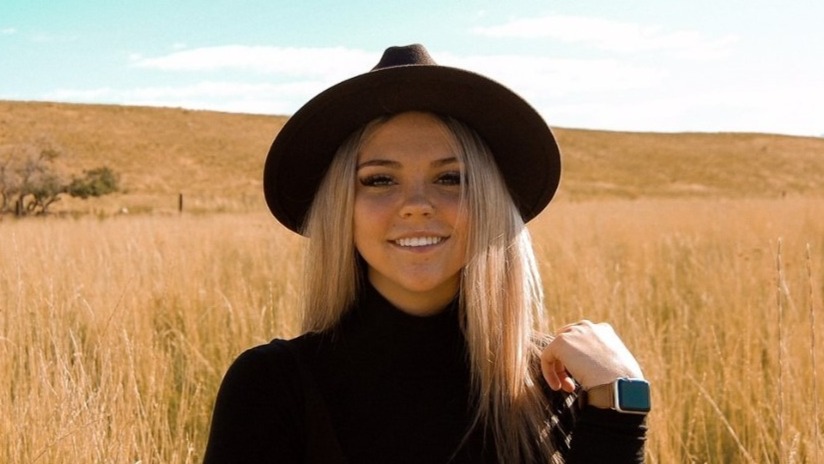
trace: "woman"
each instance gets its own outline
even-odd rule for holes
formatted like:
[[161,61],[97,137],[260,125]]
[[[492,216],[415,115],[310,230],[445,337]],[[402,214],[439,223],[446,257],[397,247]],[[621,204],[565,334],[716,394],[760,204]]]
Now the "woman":
[[303,335],[290,341],[276,340],[243,353],[228,370],[216,402],[205,462],[363,463],[382,462],[458,463],[583,462],[642,462],[649,391],[637,362],[608,325],[584,321],[564,327],[554,337],[544,335],[542,289],[525,223],[545,208],[556,190],[560,174],[560,153],[549,128],[530,106],[504,86],[474,73],[436,65],[421,45],[388,48],[374,70],[343,82],[318,95],[292,116],[273,142],[264,171],[264,189],[269,207],[281,224],[308,237]]

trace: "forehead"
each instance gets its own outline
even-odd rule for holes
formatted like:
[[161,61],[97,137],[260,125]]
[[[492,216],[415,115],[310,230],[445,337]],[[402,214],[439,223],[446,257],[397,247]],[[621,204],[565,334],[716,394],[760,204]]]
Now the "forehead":
[[385,157],[390,158],[401,157],[424,158],[435,157],[458,157],[458,146],[455,137],[444,122],[435,114],[420,112],[407,112],[396,115],[385,121],[377,123],[368,129],[363,138],[357,158],[362,161],[368,159]]

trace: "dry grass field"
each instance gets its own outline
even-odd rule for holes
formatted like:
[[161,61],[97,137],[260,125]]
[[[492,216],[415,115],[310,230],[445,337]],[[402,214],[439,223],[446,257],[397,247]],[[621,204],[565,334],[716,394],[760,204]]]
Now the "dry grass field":
[[[278,226],[261,203],[259,174],[266,149],[283,118],[156,109],[0,102],[0,146],[24,142],[31,136],[51,136],[64,148],[70,165],[79,168],[107,163],[123,175],[125,193],[92,201],[62,202],[59,215],[21,220],[0,217],[0,463],[197,463],[202,457],[214,395],[227,365],[245,347],[296,334],[295,293],[303,241]],[[639,359],[653,385],[654,412],[649,417],[648,463],[824,463],[824,339],[824,271],[824,140],[752,134],[626,134],[565,129],[556,131],[566,153],[566,173],[558,200],[530,225],[543,272],[548,312],[556,325],[582,318],[611,321]],[[176,214],[176,195],[182,191],[190,201],[184,214]],[[125,205],[133,211],[128,215],[112,214]]]

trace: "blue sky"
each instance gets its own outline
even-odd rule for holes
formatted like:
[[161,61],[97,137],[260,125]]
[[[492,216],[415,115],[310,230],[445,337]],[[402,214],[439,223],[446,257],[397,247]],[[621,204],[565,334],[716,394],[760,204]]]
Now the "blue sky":
[[323,88],[373,67],[386,46],[419,42],[425,44],[438,63],[471,69],[498,80],[527,98],[553,126],[634,131],[742,131],[824,136],[824,3],[819,0],[567,1],[418,1],[128,0],[0,0],[0,99],[164,106],[269,114],[290,114]]

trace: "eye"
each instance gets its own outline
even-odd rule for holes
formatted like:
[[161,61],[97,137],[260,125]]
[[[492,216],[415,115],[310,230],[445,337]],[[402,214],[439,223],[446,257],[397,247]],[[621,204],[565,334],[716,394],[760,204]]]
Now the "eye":
[[396,184],[394,180],[391,176],[383,174],[376,174],[363,177],[360,180],[361,185],[369,187],[373,187],[388,186]]
[[442,174],[437,177],[436,182],[437,184],[446,185],[461,185],[462,181],[462,174],[458,171],[451,171]]

